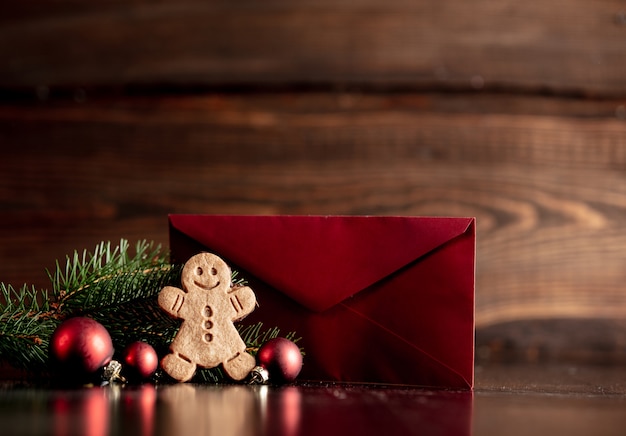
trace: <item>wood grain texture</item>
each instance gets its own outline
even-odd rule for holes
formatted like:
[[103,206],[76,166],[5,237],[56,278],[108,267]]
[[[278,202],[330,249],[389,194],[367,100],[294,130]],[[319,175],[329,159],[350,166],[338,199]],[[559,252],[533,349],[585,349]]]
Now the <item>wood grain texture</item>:
[[183,97],[99,99],[82,103],[60,102],[39,105],[0,105],[0,142],[7,145],[0,164],[0,241],[0,277],[7,282],[46,284],[43,268],[75,249],[91,248],[102,239],[152,239],[167,245],[166,213],[344,214],[477,216],[478,225],[477,290],[477,321],[479,328],[503,321],[551,317],[622,318],[626,315],[625,273],[626,197],[626,122],[615,115],[622,101],[600,100],[582,104],[580,100],[551,98],[544,106],[541,98],[500,95],[486,96],[406,93],[401,96],[322,93],[216,94]]
[[[624,361],[623,320],[626,319],[626,6],[619,0],[551,0],[539,4],[521,0],[35,0],[4,5],[0,15],[0,280],[18,286],[25,282],[48,286],[45,270],[75,250],[91,249],[102,240],[150,239],[167,246],[167,213],[476,215],[478,352],[497,355],[499,343],[518,343],[515,353],[532,353],[537,339],[547,335],[548,356],[569,356],[578,343],[586,360]],[[604,334],[611,338],[609,352],[596,340]],[[571,342],[570,334],[589,339]],[[580,335],[586,328],[596,332],[590,336]]]
[[539,4],[518,0],[448,0],[440,2],[397,0],[384,1],[300,1],[234,2],[171,1],[53,2],[39,0],[4,5],[0,25],[0,84],[7,89],[20,88],[41,94],[54,87],[188,84],[218,86],[226,83],[264,85],[317,84],[406,87],[424,89],[508,89],[607,96],[626,95],[626,13],[621,0],[553,0]]

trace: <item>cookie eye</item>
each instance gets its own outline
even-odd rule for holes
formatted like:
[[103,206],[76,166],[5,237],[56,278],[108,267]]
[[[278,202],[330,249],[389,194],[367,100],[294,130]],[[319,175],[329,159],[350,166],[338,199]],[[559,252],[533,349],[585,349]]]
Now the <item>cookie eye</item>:
[[211,273],[212,275],[216,275],[217,273],[217,272],[216,268],[211,268]]
[[196,271],[196,273],[199,277],[200,276],[203,274],[203,269],[200,267],[198,267]]

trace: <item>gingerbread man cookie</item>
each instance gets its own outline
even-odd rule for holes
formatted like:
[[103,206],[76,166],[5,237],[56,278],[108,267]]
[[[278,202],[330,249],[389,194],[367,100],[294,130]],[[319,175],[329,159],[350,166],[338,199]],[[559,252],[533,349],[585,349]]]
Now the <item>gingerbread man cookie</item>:
[[174,379],[183,382],[192,378],[198,366],[205,368],[212,368],[221,364],[225,372],[234,380],[243,380],[255,366],[255,358],[246,351],[246,346],[232,322],[240,320],[253,311],[256,303],[255,295],[249,287],[241,286],[231,287],[231,270],[222,259],[212,253],[201,253],[192,257],[185,265],[182,272],[182,289],[169,286],[162,289],[158,297],[159,306],[173,316],[184,320],[170,347],[171,352],[161,360],[161,367]]

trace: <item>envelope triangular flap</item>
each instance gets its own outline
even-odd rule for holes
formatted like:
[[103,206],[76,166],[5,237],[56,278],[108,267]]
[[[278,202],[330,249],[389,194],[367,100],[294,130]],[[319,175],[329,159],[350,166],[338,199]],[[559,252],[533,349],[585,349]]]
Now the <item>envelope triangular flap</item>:
[[170,215],[170,225],[246,271],[314,311],[326,310],[423,256],[448,241],[464,233],[472,222],[472,218],[449,218],[366,216],[310,216]]

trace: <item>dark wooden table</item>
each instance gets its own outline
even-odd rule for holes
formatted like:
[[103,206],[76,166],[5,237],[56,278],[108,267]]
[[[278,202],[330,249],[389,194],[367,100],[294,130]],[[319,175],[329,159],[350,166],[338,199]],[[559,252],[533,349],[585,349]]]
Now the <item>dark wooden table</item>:
[[199,385],[193,384],[87,387],[63,389],[6,381],[0,389],[0,426],[3,435],[192,435],[196,434],[241,435],[425,434],[432,435],[535,435],[550,434],[585,435],[623,434],[626,423],[626,369],[618,367],[558,365],[534,365],[476,366],[477,384],[474,392],[454,392],[402,387],[299,383],[283,387],[236,385]]

